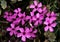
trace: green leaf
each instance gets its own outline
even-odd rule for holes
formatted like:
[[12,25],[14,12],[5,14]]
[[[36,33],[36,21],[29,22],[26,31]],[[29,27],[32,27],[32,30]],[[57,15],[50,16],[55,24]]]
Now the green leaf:
[[7,2],[3,0],[1,2],[1,6],[4,10],[7,6]]

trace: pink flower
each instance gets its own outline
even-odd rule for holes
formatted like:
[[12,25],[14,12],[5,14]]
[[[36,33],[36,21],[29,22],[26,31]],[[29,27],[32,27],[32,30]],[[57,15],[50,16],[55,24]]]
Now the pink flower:
[[25,23],[26,18],[25,20],[26,17],[25,12],[23,13],[19,13],[18,15],[18,19],[19,17],[20,21],[22,24],[23,26]]
[[17,14],[12,14],[12,12],[5,12],[4,15],[4,19],[5,17],[7,21],[12,22],[15,18],[16,20]]
[[52,32],[55,30],[53,29],[57,24],[58,23],[53,23],[51,24],[50,24],[46,26],[45,26],[44,30],[46,31],[50,30],[48,31]]
[[46,18],[44,22],[45,26],[46,25],[53,23],[56,19],[55,17],[49,17],[51,18],[47,17]]
[[56,17],[58,15],[52,11],[53,12],[49,12],[45,15],[48,17]]
[[36,0],[32,2],[35,4],[31,4],[30,7],[31,8],[38,8],[42,7],[42,3],[40,2],[39,4]]
[[35,4],[31,4],[30,7],[31,8],[33,8],[33,12],[39,11],[37,12],[42,13],[43,9],[42,8],[42,3],[41,2],[39,3],[35,0],[33,3]]
[[13,11],[16,13],[20,13],[22,11],[20,10],[22,9],[18,8]]
[[42,14],[37,13],[35,17],[36,19],[35,23],[33,24],[35,25],[42,24],[42,19],[43,21],[44,17]]
[[11,37],[14,33],[15,36],[17,33],[18,28],[19,30],[19,26],[15,27],[14,23],[13,25],[12,23],[10,28],[9,26],[7,29],[7,31],[10,31],[9,35],[10,34]]
[[45,19],[44,24],[46,25],[44,29],[46,31],[48,31],[49,28],[50,32],[51,32],[55,31],[52,29],[58,24],[54,21],[58,18],[56,18],[57,15],[53,12],[50,13],[49,11],[46,16],[47,16]]
[[20,31],[21,32],[17,34],[17,37],[21,37],[22,42],[23,41],[27,41],[26,40],[27,37],[28,39],[32,37],[36,37],[35,34],[37,31],[37,30],[32,31],[32,28],[28,29],[30,28],[25,27],[25,29],[21,28],[19,29]]
[[33,22],[36,27],[38,24],[42,24],[42,21],[44,18],[43,14],[38,13],[37,12],[35,16],[34,13],[34,12],[29,13],[31,14],[30,23],[32,23]]

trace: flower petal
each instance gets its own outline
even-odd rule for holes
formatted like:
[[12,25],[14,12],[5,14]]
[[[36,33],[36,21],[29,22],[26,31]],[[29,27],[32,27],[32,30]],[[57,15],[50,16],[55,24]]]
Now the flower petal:
[[7,31],[11,31],[12,30],[9,26],[7,29]]
[[14,28],[16,26],[13,24],[11,24],[11,27]]
[[54,31],[52,27],[49,27],[50,32],[53,32]]
[[36,1],[34,1],[34,5],[37,6],[38,2]]
[[30,12],[30,15],[33,16],[34,16],[34,12]]
[[17,9],[19,13],[21,10],[20,8]]
[[48,31],[49,27],[47,25],[45,28],[44,26],[44,31]]
[[22,28],[19,29],[21,30],[19,31],[24,32],[24,29]]
[[36,18],[39,18],[40,14],[38,12],[36,15]]
[[20,27],[18,26],[14,29],[16,30],[20,30]]
[[18,13],[18,10],[16,9],[13,11],[16,13]]
[[37,33],[37,29],[36,28],[33,32],[33,33]]
[[31,6],[30,4],[30,8],[34,8],[36,7],[32,4]]
[[42,7],[42,3],[40,2],[38,5],[38,7]]
[[27,33],[25,34],[27,38],[30,38],[31,36],[31,34],[29,33]]
[[58,24],[56,23],[52,23],[51,26],[54,27]]
[[24,19],[23,21],[22,19],[22,25],[26,24],[25,23]]
[[38,12],[41,13],[42,13],[42,8],[38,8]]
[[33,33],[31,33],[32,38],[33,37],[35,37],[37,36]]
[[21,39],[22,41],[26,41],[26,37],[23,35]]
[[46,21],[44,21],[44,24],[46,25],[50,24]]
[[36,27],[38,25],[38,21],[37,20],[34,24]]
[[26,16],[26,20],[30,19],[31,17],[30,16]]
[[25,27],[25,32],[28,32],[26,33],[30,32],[29,28],[27,27]]
[[39,20],[39,24],[42,24],[43,21],[41,20]]
[[21,33],[17,33],[17,37],[20,37],[24,34]]
[[9,34],[10,34],[11,37],[13,34],[12,30]]
[[56,17],[58,15],[56,14],[52,11],[51,14],[52,17]]

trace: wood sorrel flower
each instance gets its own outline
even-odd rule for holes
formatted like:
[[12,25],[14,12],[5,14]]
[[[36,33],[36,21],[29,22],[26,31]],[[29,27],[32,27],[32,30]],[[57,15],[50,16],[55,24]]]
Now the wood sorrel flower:
[[19,29],[20,31],[21,32],[17,34],[17,37],[21,37],[22,42],[23,41],[27,41],[26,40],[27,37],[28,39],[32,37],[36,37],[35,34],[36,32],[37,34],[37,30],[32,31],[34,30],[31,28],[25,27],[25,29],[21,28]]
[[32,2],[35,4],[31,4],[30,7],[31,8],[38,8],[42,7],[42,3],[40,2],[39,4],[36,0]]
[[52,29],[58,24],[55,22],[56,18],[56,14],[53,12],[50,13],[49,11],[46,16],[47,16],[45,19],[44,23],[46,26],[44,28],[45,31],[48,31],[49,28],[50,32],[51,32],[55,31]]
[[55,30],[53,28],[58,24],[56,23],[52,23],[50,24],[45,26],[44,29],[46,31],[50,30],[48,31],[52,32]]
[[10,31],[9,35],[10,34],[11,37],[14,33],[15,36],[17,33],[18,28],[19,30],[19,26],[15,27],[14,23],[13,25],[12,23],[10,28],[9,26],[7,29],[7,31]]

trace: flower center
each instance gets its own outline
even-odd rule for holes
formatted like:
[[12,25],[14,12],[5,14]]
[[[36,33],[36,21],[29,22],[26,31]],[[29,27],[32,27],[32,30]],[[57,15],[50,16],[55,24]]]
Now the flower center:
[[23,32],[23,35],[25,35],[25,32]]
[[14,28],[11,30],[16,30]]

